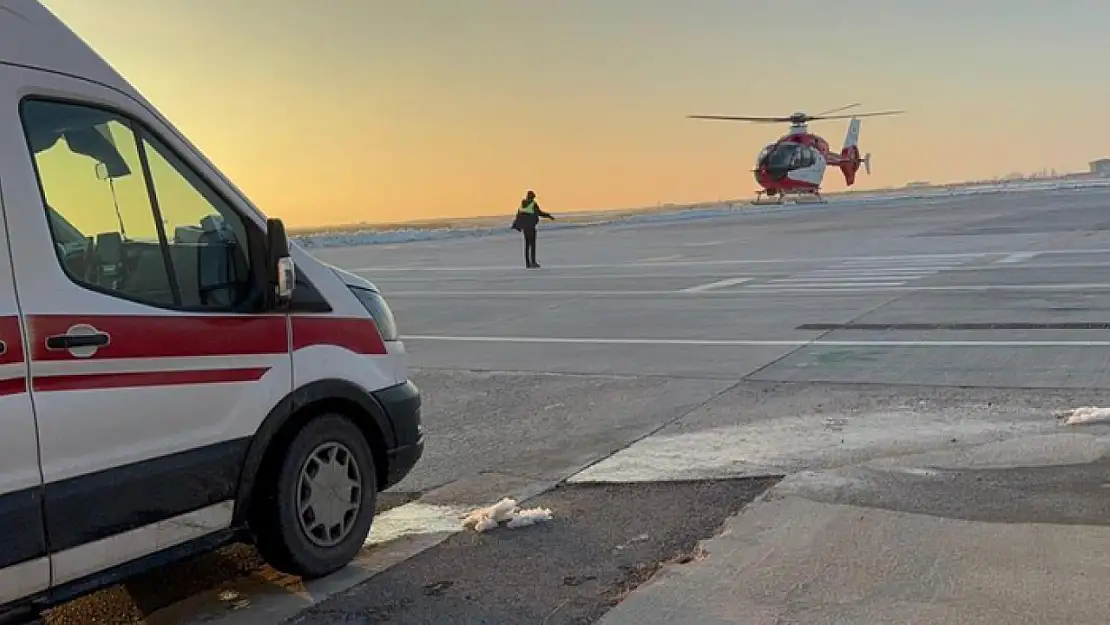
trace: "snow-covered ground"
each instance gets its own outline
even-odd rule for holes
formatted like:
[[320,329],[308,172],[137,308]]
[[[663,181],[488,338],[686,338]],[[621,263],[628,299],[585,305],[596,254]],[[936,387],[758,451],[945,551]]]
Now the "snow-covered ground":
[[[1019,181],[954,188],[908,189],[903,191],[831,196],[828,204],[797,204],[754,206],[745,201],[737,203],[725,203],[698,208],[632,215],[598,215],[596,220],[580,220],[573,223],[552,222],[545,225],[545,231],[587,227],[618,222],[630,224],[684,221],[716,217],[735,212],[779,211],[801,209],[817,209],[832,205],[840,206],[861,205],[877,202],[899,202],[946,198],[955,196],[1066,190],[1100,187],[1110,187],[1110,179],[1086,180]],[[311,249],[399,243],[508,234],[511,215],[507,215],[504,227],[447,228],[434,229],[405,228],[383,231],[352,231],[293,237],[303,247]]]

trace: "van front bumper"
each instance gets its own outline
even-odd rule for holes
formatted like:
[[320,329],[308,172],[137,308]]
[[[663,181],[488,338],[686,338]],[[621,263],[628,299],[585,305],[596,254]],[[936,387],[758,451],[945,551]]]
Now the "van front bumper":
[[375,398],[381,406],[390,422],[394,433],[394,446],[386,450],[388,466],[386,480],[379,488],[383,490],[397,484],[407,476],[422,457],[425,446],[421,413],[422,402],[419,388],[411,380],[375,393]]

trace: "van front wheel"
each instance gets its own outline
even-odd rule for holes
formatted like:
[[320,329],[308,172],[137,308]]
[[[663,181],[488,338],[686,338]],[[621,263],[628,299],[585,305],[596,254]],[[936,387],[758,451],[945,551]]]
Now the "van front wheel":
[[281,461],[261,510],[256,516],[256,539],[260,553],[271,566],[283,572],[309,579],[325,576],[347,565],[363,547],[374,517],[377,489],[374,461],[370,447],[362,433],[349,419],[337,414],[326,414],[313,419],[292,439]]

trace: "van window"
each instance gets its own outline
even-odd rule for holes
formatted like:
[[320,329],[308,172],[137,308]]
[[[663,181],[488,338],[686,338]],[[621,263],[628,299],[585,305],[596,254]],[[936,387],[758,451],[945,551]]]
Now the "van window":
[[186,307],[232,307],[250,294],[251,272],[248,251],[248,235],[243,221],[219,196],[162,143],[147,133],[143,133],[143,143],[149,164],[150,175],[173,256],[172,267]]
[[134,121],[116,113],[74,103],[30,99],[23,102],[21,111],[59,260],[69,277],[85,287],[139,302],[186,309],[239,310],[256,299],[259,290],[253,287],[246,227],[243,219],[154,135]]

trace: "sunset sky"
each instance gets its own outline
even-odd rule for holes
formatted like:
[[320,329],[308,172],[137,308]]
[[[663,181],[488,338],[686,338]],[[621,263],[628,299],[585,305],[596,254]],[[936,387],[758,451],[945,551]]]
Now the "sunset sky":
[[[911,180],[952,181],[1048,168],[1082,170],[1094,158],[1110,155],[1110,80],[1106,73],[1110,3],[1105,0],[790,0],[275,0],[43,0],[46,4],[122,72],[267,212],[295,227],[512,213],[524,189],[535,188],[546,211],[559,212],[746,197],[756,188],[750,172],[756,152],[787,127],[687,120],[687,114],[780,115],[862,102],[860,110],[909,109],[908,115],[863,121],[861,146],[873,155],[873,175],[859,177],[860,187],[899,185]],[[810,126],[839,148],[847,122],[830,120]],[[843,180],[828,172],[826,189],[843,189]]]

